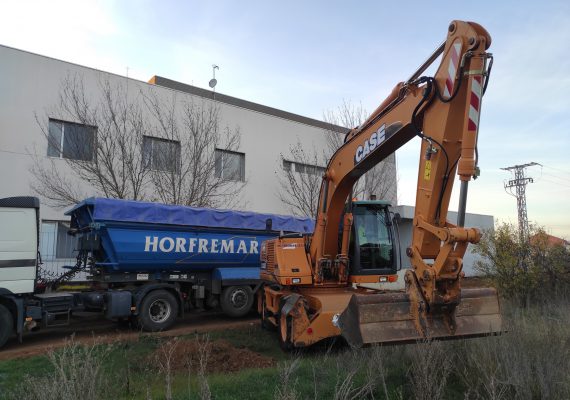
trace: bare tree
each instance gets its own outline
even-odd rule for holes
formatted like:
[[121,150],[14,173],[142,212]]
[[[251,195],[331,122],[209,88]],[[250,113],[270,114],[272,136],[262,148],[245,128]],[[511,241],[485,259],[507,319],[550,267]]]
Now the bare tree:
[[[94,194],[106,197],[137,200],[144,198],[149,172],[143,161],[142,152],[142,138],[148,131],[149,125],[140,104],[139,95],[129,96],[127,84],[113,84],[107,79],[102,78],[98,81],[96,96],[90,96],[80,75],[70,75],[63,80],[60,91],[58,104],[43,117],[35,116],[38,124],[48,142],[48,155],[54,157],[46,159],[36,152],[31,170],[35,178],[32,186],[35,192],[46,199],[54,206],[64,207],[79,201],[86,194],[77,188],[79,182],[86,182]],[[61,168],[61,162],[66,164],[69,175]]]
[[87,88],[82,76],[72,74],[62,81],[58,103],[42,117],[35,117],[48,143],[48,158],[36,151],[30,169],[34,177],[32,189],[54,207],[66,207],[79,201],[88,195],[123,199],[160,201],[171,204],[233,207],[246,182],[236,182],[224,176],[218,150],[232,152],[238,149],[240,140],[240,129],[221,128],[219,108],[215,104],[204,101],[200,106],[191,101],[162,101],[155,89],[141,86],[100,78],[95,90]]
[[32,190],[41,197],[49,204],[57,208],[63,208],[76,203],[88,195],[78,187],[78,180],[74,174],[67,174],[55,160],[51,159],[46,159],[39,155],[37,149],[32,155],[33,164],[31,165],[30,170],[34,178],[31,184]]
[[291,213],[297,215],[315,217],[317,213],[317,205],[320,187],[324,170],[325,161],[323,155],[314,149],[308,151],[304,149],[299,139],[294,145],[290,146],[289,152],[287,156],[281,155],[281,164],[278,171],[278,179],[281,190],[278,193],[278,197]]
[[[353,192],[354,197],[362,199],[368,199],[373,195],[380,199],[385,199],[395,202],[397,193],[397,184],[395,162],[395,155],[391,154],[388,158],[377,165],[365,174],[354,187]],[[345,132],[340,132],[339,127],[343,127],[347,130],[359,127],[367,118],[368,114],[361,104],[356,105],[348,101],[344,100],[342,104],[335,110],[328,110],[323,117],[324,121],[329,124],[329,128],[324,131],[327,137],[327,152],[326,156],[328,160],[344,142]]]
[[353,104],[349,101],[343,99],[343,103],[335,110],[328,110],[323,114],[323,119],[329,126],[325,131],[327,138],[327,159],[343,144],[345,135],[349,130],[358,127],[368,116],[366,111],[361,104],[357,105]]
[[[325,167],[332,156],[342,145],[346,134],[350,128],[358,127],[366,119],[367,114],[361,105],[355,105],[345,100],[337,110],[330,110],[324,114],[323,120],[329,125],[324,131],[327,145],[322,149],[306,149],[299,141],[290,147],[289,152],[286,156],[282,155],[278,173],[278,178],[281,188],[277,196],[292,214],[315,217],[317,212],[317,203]],[[396,178],[395,155],[392,155],[369,171],[355,184],[353,191],[353,196],[362,199],[368,199],[373,195],[380,199],[396,202]]]
[[222,206],[230,208],[236,204],[245,185],[245,177],[240,164],[231,158],[241,157],[237,152],[239,148],[241,136],[239,129],[232,129],[220,125],[220,109],[215,103],[204,101],[198,103],[193,100],[178,102],[175,96],[170,102],[160,101],[155,92],[151,92],[145,99],[145,103],[154,119],[156,135],[163,141],[155,141],[154,146],[160,146],[160,151],[152,151],[153,160],[147,160],[151,167],[151,179],[156,190],[155,194],[161,202],[202,207],[217,207]]

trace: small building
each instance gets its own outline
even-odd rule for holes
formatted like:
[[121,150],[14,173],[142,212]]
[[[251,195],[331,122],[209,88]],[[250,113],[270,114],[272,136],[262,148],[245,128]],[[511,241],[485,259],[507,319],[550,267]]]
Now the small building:
[[[401,205],[394,207],[393,211],[399,213],[401,217],[401,221],[399,225],[400,239],[402,254],[402,268],[399,272],[398,280],[396,284],[386,284],[382,287],[393,289],[399,289],[404,288],[404,276],[407,268],[411,268],[409,258],[405,256],[405,249],[410,246],[412,241],[412,232],[414,213],[414,206]],[[467,213],[465,219],[465,226],[470,227],[477,228],[483,231],[493,230],[494,226],[494,218],[490,215]],[[473,245],[469,245],[463,261],[463,270],[467,277],[476,276],[477,272],[474,267],[476,262],[482,258],[473,252]],[[452,222],[456,222],[458,212],[448,211],[448,220]]]
[[530,236],[529,240],[531,244],[540,245],[544,245],[548,247],[561,246],[565,248],[566,250],[570,250],[570,242],[567,240],[549,234],[545,232],[540,232]]

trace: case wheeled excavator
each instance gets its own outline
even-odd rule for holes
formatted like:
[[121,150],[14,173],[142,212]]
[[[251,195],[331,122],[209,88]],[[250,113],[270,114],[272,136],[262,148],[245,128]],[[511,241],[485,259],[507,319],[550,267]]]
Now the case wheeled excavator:
[[[308,346],[326,338],[342,336],[353,346],[380,343],[410,342],[426,338],[442,339],[472,337],[500,332],[502,323],[497,292],[492,288],[461,289],[463,257],[469,243],[478,243],[481,235],[477,229],[464,227],[468,186],[469,181],[478,176],[477,141],[482,97],[486,89],[492,65],[492,54],[487,52],[492,39],[483,27],[473,22],[453,21],[449,26],[446,39],[407,81],[400,83],[363,124],[347,133],[343,144],[329,160],[321,184],[315,230],[312,235],[286,235],[264,242],[261,252],[263,288],[260,292],[258,305],[263,325],[277,328],[282,347],[288,349]],[[351,193],[353,186],[361,176],[414,137],[422,138],[412,239],[405,252],[412,267],[405,272],[405,292],[388,292],[363,286],[371,283],[393,281],[398,267],[399,247],[394,237],[394,219],[387,205],[376,202],[352,202]],[[455,174],[460,178],[459,216],[455,224],[446,220]],[[439,58],[441,63],[433,77],[421,75]]]

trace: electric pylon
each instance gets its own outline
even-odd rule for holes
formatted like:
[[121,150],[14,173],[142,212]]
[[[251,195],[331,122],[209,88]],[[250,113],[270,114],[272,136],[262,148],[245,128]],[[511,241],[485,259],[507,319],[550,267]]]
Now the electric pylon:
[[[509,191],[511,195],[515,196],[517,200],[519,233],[521,243],[526,243],[529,235],[529,229],[526,200],[526,185],[529,183],[533,183],[533,178],[525,176],[525,169],[530,166],[541,165],[535,162],[531,162],[526,164],[507,167],[501,169],[514,172],[514,179],[505,182],[504,189]],[[511,189],[516,187],[516,194],[513,194]]]

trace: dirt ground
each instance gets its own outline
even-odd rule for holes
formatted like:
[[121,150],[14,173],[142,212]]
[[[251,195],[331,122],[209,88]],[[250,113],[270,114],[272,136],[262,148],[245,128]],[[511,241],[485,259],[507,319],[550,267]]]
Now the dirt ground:
[[237,348],[225,340],[218,340],[207,342],[200,342],[196,340],[185,340],[173,339],[165,343],[149,356],[149,363],[153,363],[158,360],[163,359],[169,350],[174,350],[172,354],[171,365],[172,369],[178,371],[189,371],[196,373],[200,367],[200,359],[202,354],[202,362],[206,365],[205,370],[206,373],[224,373],[235,372],[249,368],[267,368],[275,365],[276,361],[245,348]]
[[[76,342],[89,344],[95,341],[107,343],[120,341],[135,340],[139,338],[140,332],[134,330],[126,324],[119,324],[105,319],[98,315],[77,315],[69,326],[60,328],[51,328],[24,335],[23,343],[19,343],[15,337],[11,338],[0,352],[0,360],[6,360],[34,356],[46,353],[55,348],[63,347],[70,336],[74,335]],[[227,317],[221,313],[205,313],[201,314],[192,314],[178,320],[171,330],[153,334],[163,336],[170,337],[242,327],[258,324],[258,319],[254,314],[243,319],[234,319]]]

